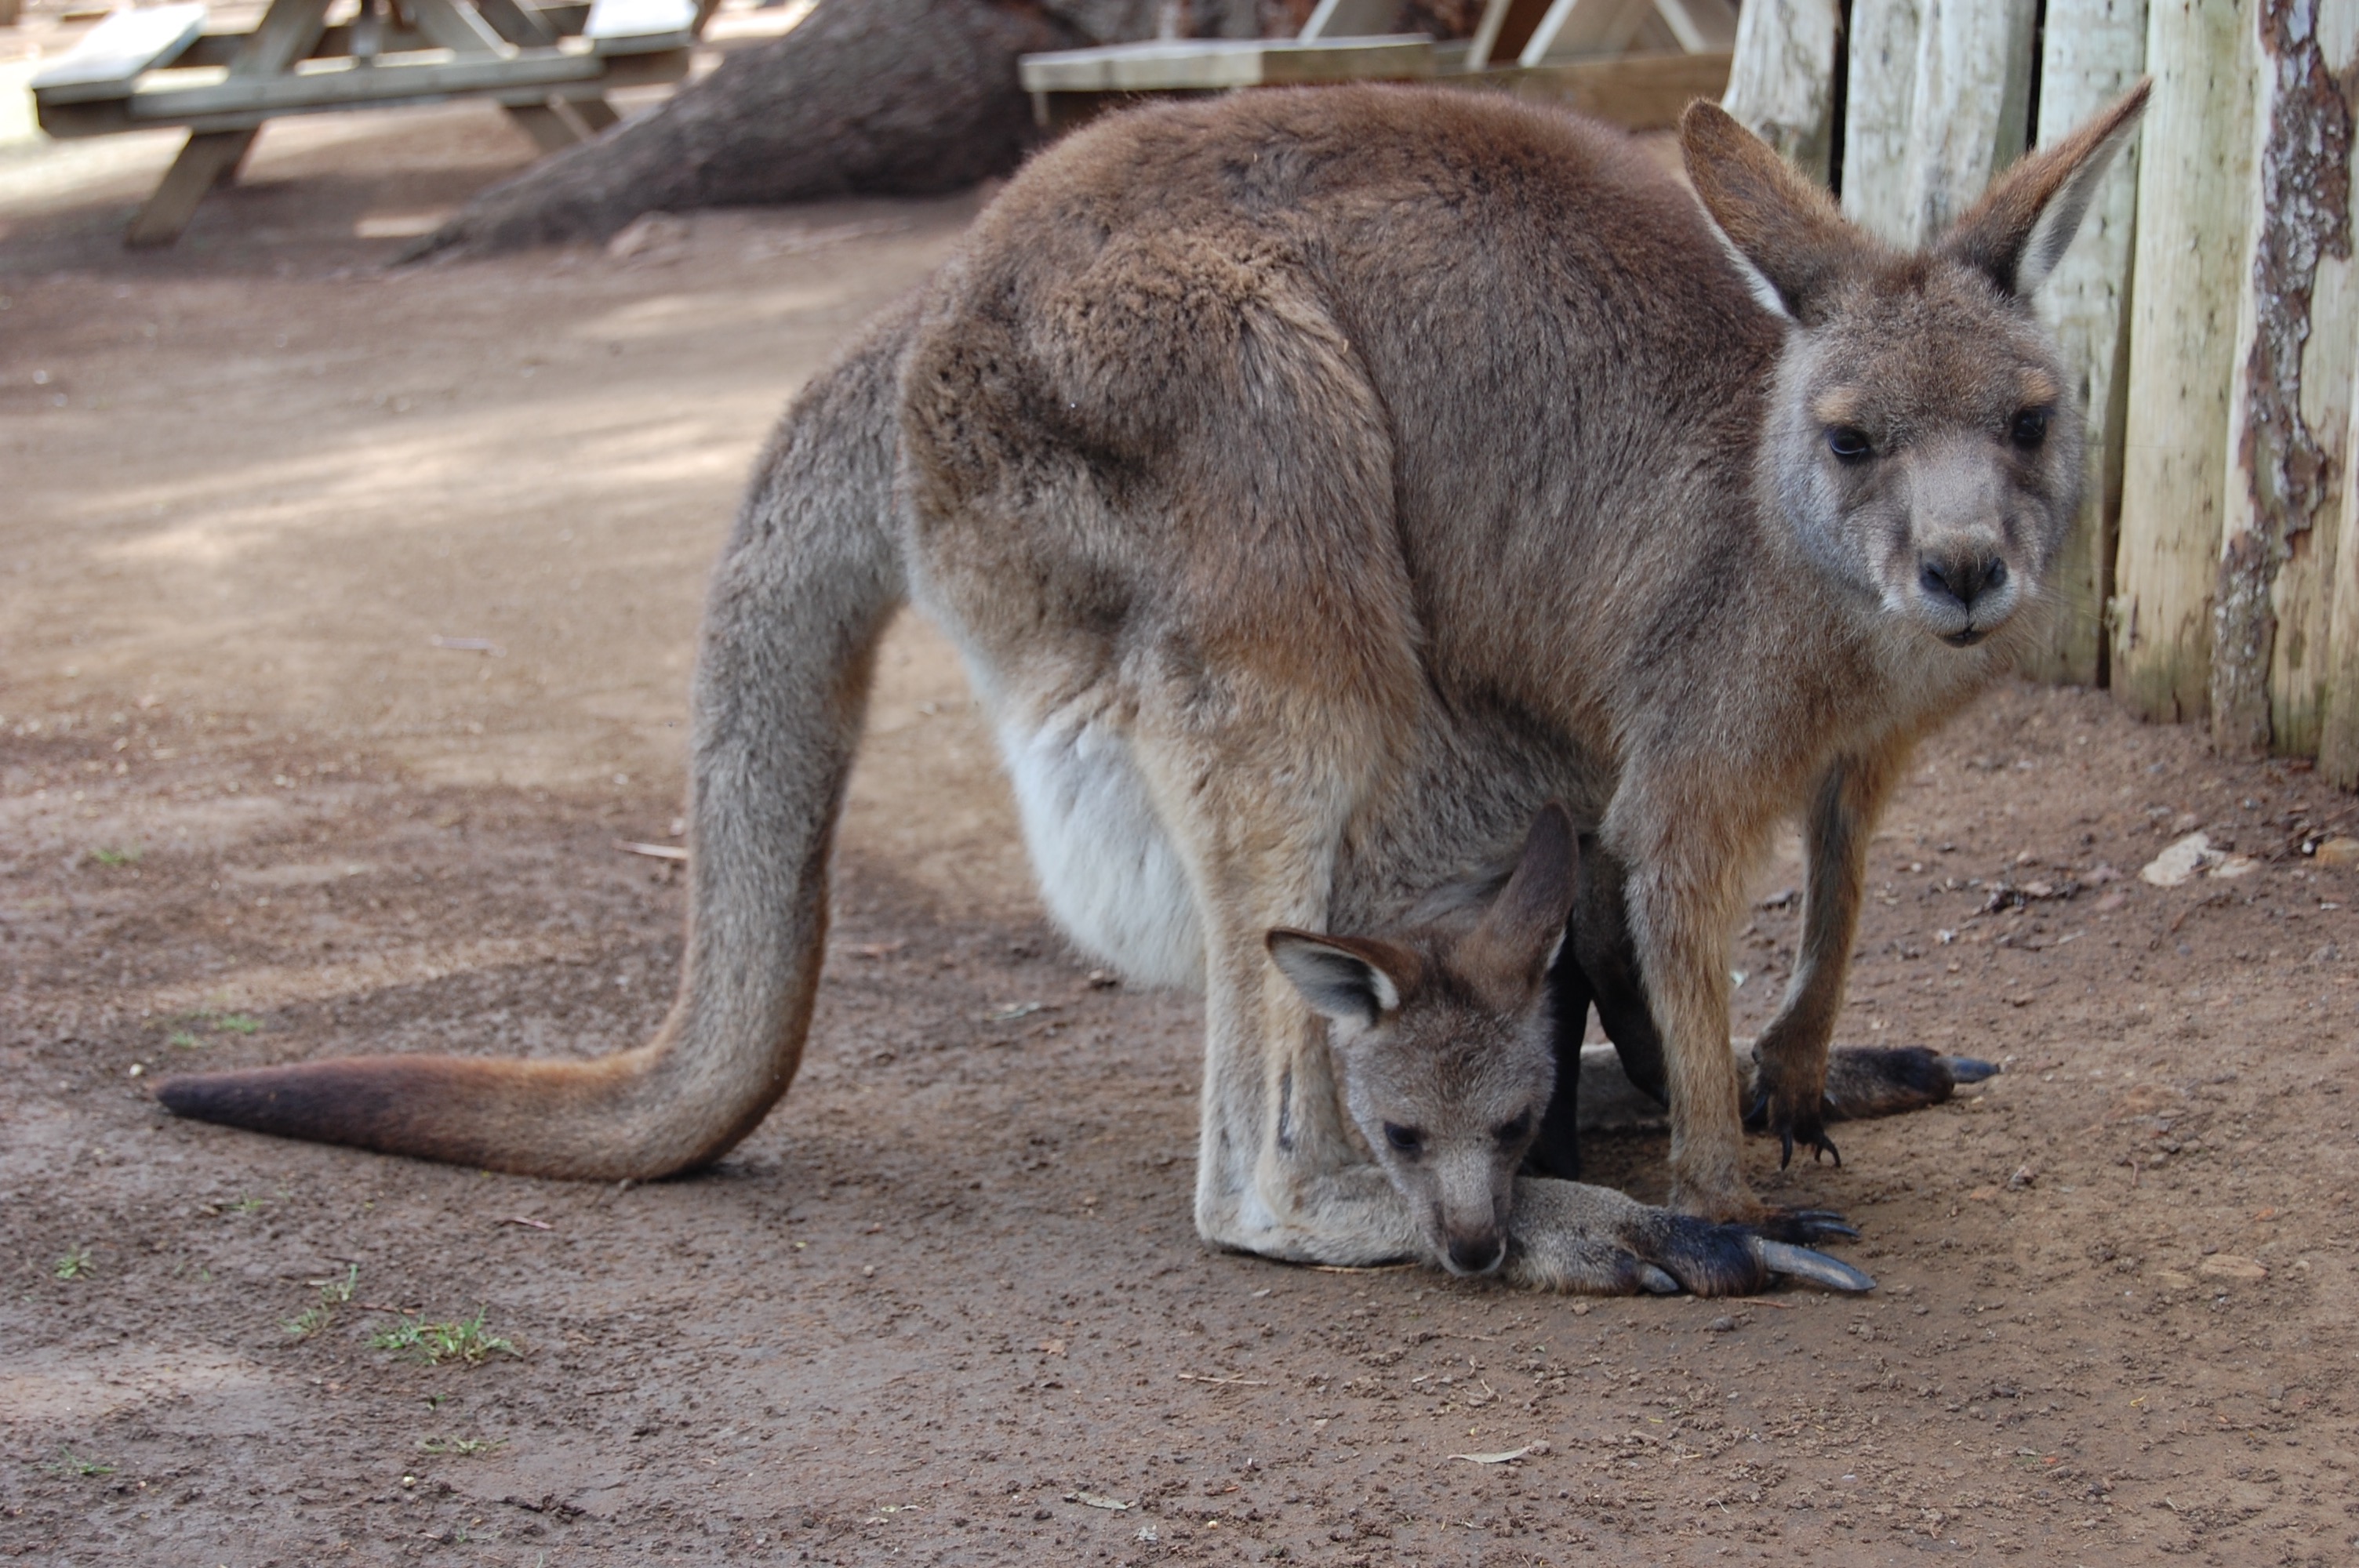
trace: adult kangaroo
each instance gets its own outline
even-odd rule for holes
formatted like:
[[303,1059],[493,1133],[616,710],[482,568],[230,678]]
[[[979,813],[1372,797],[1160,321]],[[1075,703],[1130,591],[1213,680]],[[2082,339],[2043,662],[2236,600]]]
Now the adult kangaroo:
[[1759,1053],[1764,1114],[1773,1130],[1811,1142],[1872,825],[1917,738],[2005,670],[2031,631],[2080,485],[2082,419],[2027,297],[2056,263],[2144,103],[2144,88],[2017,167],[1929,251],[1879,244],[1723,112],[1699,103],[1681,127],[1691,195],[1615,134],[1558,112],[1472,93],[1341,88],[1247,94],[1113,117],[1042,154],[980,218],[953,260],[798,398],[764,459],[712,582],[694,697],[690,943],[679,1001],[648,1045],[592,1063],[406,1057],[343,1060],[168,1080],[158,1093],[178,1112],[262,1130],[544,1175],[647,1178],[711,1162],[762,1119],[798,1067],[824,946],[826,863],[880,633],[907,598],[948,629],[996,727],[1049,907],[1079,944],[1142,979],[1201,985],[1208,1016],[1195,1217],[1209,1242],[1283,1259],[1354,1264],[1422,1252],[1419,1225],[1350,1127],[1321,1027],[1264,948],[1270,929],[1364,930],[1517,842],[1541,803],[1558,798],[1612,860],[1672,1107],[1672,1206],[1709,1240],[1614,1193],[1540,1178],[1517,1184],[1506,1273],[1534,1283],[1625,1291],[1658,1267],[1694,1290],[1756,1289],[1768,1267],[1718,1224],[1777,1225],[1741,1172],[1739,1080],[1728,1043],[1727,942],[1751,868],[1781,818],[1802,817],[1810,858],[1805,962]]

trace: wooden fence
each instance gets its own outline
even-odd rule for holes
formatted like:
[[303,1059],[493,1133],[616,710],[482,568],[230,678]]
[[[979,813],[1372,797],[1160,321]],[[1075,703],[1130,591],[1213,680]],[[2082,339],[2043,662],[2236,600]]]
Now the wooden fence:
[[2146,74],[2156,83],[2140,145],[2114,171],[2077,243],[2040,298],[2085,396],[2092,433],[2086,501],[2063,569],[2067,612],[2035,673],[2054,680],[2108,687],[2142,716],[2206,725],[2223,753],[2307,756],[2343,787],[2359,787],[2359,484],[2353,484],[2359,296],[2352,247],[2353,83],[2359,79],[2359,0],[1747,0],[1740,23],[1727,107],[1838,191],[1847,212],[1887,239],[1916,243],[1937,232],[2027,146],[2050,141]]

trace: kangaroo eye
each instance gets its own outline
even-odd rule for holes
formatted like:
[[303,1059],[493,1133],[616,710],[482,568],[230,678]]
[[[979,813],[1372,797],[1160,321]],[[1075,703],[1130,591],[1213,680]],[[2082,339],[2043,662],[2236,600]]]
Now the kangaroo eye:
[[1384,1124],[1383,1130],[1387,1142],[1394,1150],[1406,1153],[1416,1153],[1421,1149],[1423,1141],[1421,1132],[1416,1129],[1388,1122]]
[[2027,450],[2036,449],[2044,442],[2050,417],[2050,411],[2044,408],[2031,408],[2019,411],[2013,417],[2010,427],[2010,439],[2017,448]]
[[1530,1130],[1532,1123],[1531,1113],[1527,1110],[1495,1129],[1495,1138],[1500,1143],[1512,1144],[1524,1139]]
[[1840,426],[1828,428],[1826,435],[1829,449],[1838,460],[1847,465],[1864,462],[1873,455],[1873,446],[1866,433],[1855,427]]

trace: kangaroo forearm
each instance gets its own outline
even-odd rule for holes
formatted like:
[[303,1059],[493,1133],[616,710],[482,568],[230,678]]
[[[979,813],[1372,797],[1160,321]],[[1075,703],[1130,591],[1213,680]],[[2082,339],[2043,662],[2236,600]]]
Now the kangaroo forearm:
[[1868,842],[1896,768],[1875,762],[1847,758],[1828,770],[1814,795],[1805,823],[1807,873],[1802,935],[1795,974],[1779,1013],[1764,1031],[1756,1046],[1768,1075],[1814,1097],[1824,1077],[1826,1054],[1843,1002],[1864,896]]

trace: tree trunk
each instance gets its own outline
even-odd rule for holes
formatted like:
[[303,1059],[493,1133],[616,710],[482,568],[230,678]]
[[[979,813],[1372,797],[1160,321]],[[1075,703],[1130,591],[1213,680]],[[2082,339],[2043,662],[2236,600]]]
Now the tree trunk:
[[1037,8],[987,0],[824,0],[806,21],[774,41],[730,54],[711,75],[686,86],[656,110],[549,157],[481,194],[408,255],[493,254],[538,244],[607,238],[647,211],[777,203],[851,194],[921,195],[957,189],[1012,171],[1035,139],[1028,102],[1016,82],[1019,54],[1092,42],[1088,35]]

